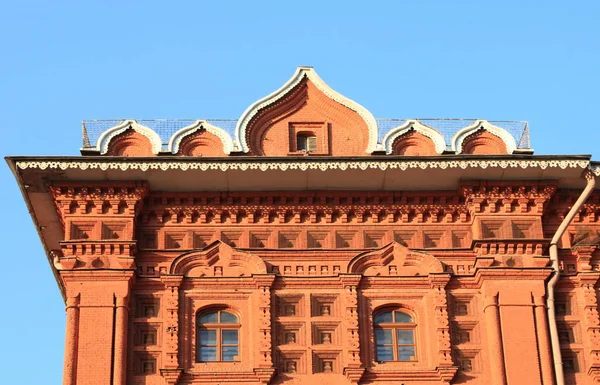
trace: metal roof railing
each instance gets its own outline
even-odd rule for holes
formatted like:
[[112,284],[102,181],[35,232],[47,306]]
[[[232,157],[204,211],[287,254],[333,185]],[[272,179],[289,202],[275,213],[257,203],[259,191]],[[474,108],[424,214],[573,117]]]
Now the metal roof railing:
[[[440,132],[444,137],[449,150],[452,136],[457,132],[475,123],[479,119],[447,118],[425,118],[415,119],[393,118],[376,118],[378,130],[378,139],[380,143],[385,134],[394,128],[402,125],[409,120],[417,120],[423,124]],[[136,122],[155,131],[162,140],[164,150],[169,140],[174,133],[183,128],[191,125],[198,119],[136,119]],[[113,119],[111,120],[86,120],[82,122],[83,148],[94,148],[99,138],[103,132],[122,123],[128,119]],[[527,121],[489,120],[490,124],[503,128],[515,138],[518,149],[530,149],[530,141],[528,125]],[[235,140],[235,129],[238,119],[203,119],[209,123],[224,130]]]

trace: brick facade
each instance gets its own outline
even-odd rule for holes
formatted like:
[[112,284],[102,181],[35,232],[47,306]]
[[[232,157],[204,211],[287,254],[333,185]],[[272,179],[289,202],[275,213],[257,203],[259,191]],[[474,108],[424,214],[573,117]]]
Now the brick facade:
[[[458,154],[442,155],[428,131],[404,130],[377,154],[372,122],[363,108],[326,89],[312,73],[248,110],[236,129],[240,142],[203,123],[181,133],[169,154],[157,150],[156,137],[132,124],[107,132],[96,153],[76,159],[13,159],[14,169],[36,223],[53,218],[43,239],[66,302],[67,325],[63,384],[178,385],[213,383],[258,384],[557,384],[556,364],[562,365],[566,384],[591,384],[600,381],[600,322],[597,299],[600,274],[600,192],[595,191],[579,209],[558,243],[558,270],[553,268],[551,240],[584,188],[582,173],[594,181],[594,165],[586,158],[566,157],[554,159],[509,153],[512,145],[495,129],[476,127],[461,134]],[[317,137],[314,152],[298,148],[299,134]],[[559,274],[552,312],[548,312],[549,279]],[[556,330],[562,362],[557,364],[551,334]],[[368,183],[379,178],[388,181],[377,188]],[[202,161],[211,165],[199,172]]]

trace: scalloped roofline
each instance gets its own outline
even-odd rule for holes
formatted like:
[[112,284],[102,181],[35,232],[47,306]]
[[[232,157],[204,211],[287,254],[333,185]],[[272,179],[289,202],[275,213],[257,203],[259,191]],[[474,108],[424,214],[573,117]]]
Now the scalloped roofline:
[[407,133],[412,129],[431,139],[434,143],[437,154],[442,154],[446,149],[446,143],[443,135],[438,131],[426,125],[415,119],[409,119],[401,125],[391,129],[386,133],[382,139],[381,144],[388,155],[392,153],[392,145],[397,138]]
[[225,154],[230,154],[234,149],[233,141],[229,134],[224,130],[211,124],[206,120],[196,120],[195,122],[188,126],[182,128],[173,134],[169,140],[167,148],[172,154],[178,153],[181,142],[185,137],[203,128],[208,132],[218,137],[221,141],[223,146],[223,150]]
[[109,144],[112,139],[126,131],[128,129],[132,129],[149,139],[153,153],[158,154],[162,148],[162,140],[156,132],[150,128],[139,124],[136,120],[128,119],[115,126],[112,127],[104,131],[99,137],[96,144],[96,150],[103,155],[107,153]]
[[459,155],[462,151],[463,142],[467,137],[481,129],[485,130],[501,139],[505,144],[508,154],[512,154],[517,149],[517,145],[514,137],[506,130],[490,123],[486,120],[476,120],[473,124],[460,130],[454,134],[451,140],[451,149]]
[[366,152],[370,154],[377,149],[378,130],[376,121],[373,115],[365,108],[359,104],[335,91],[320,78],[312,67],[304,66],[300,66],[296,70],[293,76],[277,90],[251,104],[244,112],[239,119],[234,132],[236,142],[240,145],[242,152],[249,152],[249,147],[246,138],[246,132],[247,126],[253,117],[262,109],[274,103],[283,97],[306,77],[322,92],[330,98],[358,113],[368,126],[369,131],[368,144]]

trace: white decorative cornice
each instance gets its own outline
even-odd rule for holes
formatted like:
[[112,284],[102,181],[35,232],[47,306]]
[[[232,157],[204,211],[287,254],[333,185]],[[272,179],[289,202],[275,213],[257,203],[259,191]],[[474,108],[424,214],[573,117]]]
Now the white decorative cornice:
[[130,128],[148,138],[151,144],[152,152],[157,155],[162,149],[162,141],[159,135],[153,130],[138,123],[134,120],[125,120],[119,124],[104,131],[97,140],[96,149],[101,154],[106,154],[108,151],[108,147],[111,140],[125,131]]
[[332,170],[360,170],[377,169],[381,170],[396,169],[404,171],[411,169],[464,169],[477,168],[481,169],[492,168],[518,168],[522,169],[533,168],[545,169],[552,168],[566,169],[571,168],[586,168],[590,165],[588,160],[545,160],[523,159],[504,160],[500,159],[488,160],[446,160],[424,161],[415,160],[365,161],[350,160],[346,161],[300,161],[296,162],[264,161],[255,162],[241,161],[234,162],[204,161],[181,161],[170,158],[163,161],[157,161],[112,160],[100,161],[96,159],[87,160],[83,158],[78,161],[17,161],[16,166],[20,169],[56,169],[65,170],[69,169],[90,170],[94,169],[105,170],[119,170],[123,171],[134,170],[164,170],[199,170],[203,171],[212,170],[219,170],[223,171],[236,170],[242,171],[251,170],[279,170],[283,171],[292,170],[319,170],[323,171]]
[[436,152],[440,154],[446,150],[446,145],[445,140],[442,134],[436,130],[423,124],[417,120],[412,119],[405,122],[405,123],[389,130],[382,139],[382,144],[387,154],[392,154],[392,145],[397,138],[407,133],[411,130],[414,130],[431,139],[434,143]]
[[340,94],[328,86],[317,74],[312,67],[298,67],[293,76],[280,88],[271,94],[260,99],[248,107],[241,116],[235,128],[235,139],[241,146],[242,152],[249,152],[246,135],[247,126],[253,117],[262,109],[274,103],[282,98],[305,78],[309,79],[320,91],[333,100],[345,106],[359,114],[367,125],[369,131],[368,144],[366,151],[369,154],[376,150],[378,130],[376,121],[374,117],[367,109],[348,98]]
[[451,149],[458,154],[462,152],[463,141],[469,136],[481,129],[485,130],[501,139],[505,144],[508,154],[512,154],[517,147],[515,139],[509,132],[502,128],[491,124],[486,120],[477,120],[471,125],[462,129],[455,133],[451,140]]
[[168,143],[168,151],[174,154],[178,153],[181,141],[187,136],[199,130],[203,129],[216,136],[221,140],[223,147],[223,152],[228,155],[233,149],[233,143],[232,139],[226,131],[218,127],[212,125],[205,120],[196,120],[194,123],[179,130],[172,135]]
[[594,165],[590,165],[590,170],[595,176],[599,176],[600,178],[600,164],[596,164]]

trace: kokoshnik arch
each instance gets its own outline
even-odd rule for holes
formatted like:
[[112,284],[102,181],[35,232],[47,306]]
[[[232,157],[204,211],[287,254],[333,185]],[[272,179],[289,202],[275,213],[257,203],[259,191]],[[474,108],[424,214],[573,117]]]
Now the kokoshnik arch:
[[595,189],[600,167],[587,156],[535,156],[529,147],[527,123],[478,120],[376,120],[367,109],[329,88],[310,67],[301,67],[279,90],[251,104],[238,120],[155,121],[133,120],[85,122],[82,157],[8,157],[45,249],[66,304],[67,332],[63,384],[293,384],[590,384],[600,382],[600,321],[597,302],[600,273],[600,192]]

